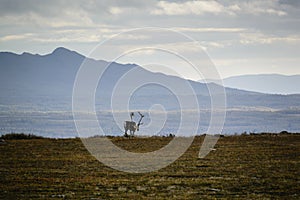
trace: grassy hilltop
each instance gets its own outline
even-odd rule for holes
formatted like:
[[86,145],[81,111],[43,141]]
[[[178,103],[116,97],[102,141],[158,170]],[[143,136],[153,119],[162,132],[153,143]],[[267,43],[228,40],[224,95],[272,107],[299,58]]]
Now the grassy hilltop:
[[[45,139],[32,137],[15,139],[9,138],[0,144],[0,199],[30,199],[34,198],[41,199],[117,199],[121,198],[142,199],[267,199],[300,199],[300,134],[265,134],[261,135],[228,136],[220,138],[215,148],[208,156],[203,159],[197,158],[199,149],[204,137],[196,137],[193,144],[185,154],[175,162],[167,167],[155,172],[142,174],[131,174],[117,171],[105,166],[88,153],[79,139]],[[158,149],[167,144],[171,139],[166,137],[137,138],[129,139],[116,137],[111,139],[115,144],[125,149],[135,152],[144,152]]]

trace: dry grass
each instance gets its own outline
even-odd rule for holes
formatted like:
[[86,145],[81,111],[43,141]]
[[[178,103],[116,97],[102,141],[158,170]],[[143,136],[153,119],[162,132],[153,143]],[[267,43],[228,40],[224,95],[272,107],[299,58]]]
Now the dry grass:
[[[157,199],[300,199],[300,135],[276,135],[231,136],[220,138],[216,146],[216,151],[212,151],[205,159],[198,159],[197,157],[203,137],[197,137],[193,144],[183,156],[171,165],[156,172],[141,174],[131,174],[117,171],[109,168],[94,159],[84,147],[79,139],[41,139],[19,140],[7,140],[7,144],[0,144],[0,199],[30,199],[34,198],[43,199],[108,199],[112,198]],[[122,148],[137,152],[152,151],[161,147],[169,142],[170,138],[158,138],[136,138],[132,139],[118,138],[112,138],[113,142]]]

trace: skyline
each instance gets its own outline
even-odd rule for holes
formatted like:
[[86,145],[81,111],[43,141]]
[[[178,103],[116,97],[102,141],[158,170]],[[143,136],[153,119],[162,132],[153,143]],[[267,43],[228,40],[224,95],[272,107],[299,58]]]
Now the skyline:
[[[143,27],[160,27],[178,31],[195,39],[204,48],[219,72],[222,78],[245,74],[278,74],[291,75],[300,74],[299,62],[300,56],[298,49],[300,42],[299,26],[300,16],[300,2],[285,0],[252,1],[248,2],[240,1],[177,1],[173,2],[163,1],[149,1],[145,2],[135,1],[93,1],[89,2],[79,1],[53,1],[49,2],[31,1],[0,1],[0,52],[6,51],[18,53],[27,52],[35,54],[49,54],[56,48],[62,46],[89,57],[89,52],[101,42],[121,32]],[[131,38],[132,42],[130,48],[135,48],[147,40],[143,34],[133,35],[128,34],[125,39]],[[175,45],[184,47],[184,43],[172,42]],[[161,46],[165,41],[155,41]],[[101,56],[96,58],[108,60]],[[114,48],[125,48],[120,45]]]

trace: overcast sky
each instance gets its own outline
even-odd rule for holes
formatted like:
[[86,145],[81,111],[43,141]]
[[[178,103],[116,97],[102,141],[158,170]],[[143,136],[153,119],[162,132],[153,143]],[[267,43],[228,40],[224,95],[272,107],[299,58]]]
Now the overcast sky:
[[[50,1],[28,0],[0,0],[0,51],[9,51],[18,53],[27,52],[45,54],[52,52],[56,47],[62,46],[86,55],[100,43],[118,33],[136,28],[149,27],[158,27],[169,28],[183,33],[197,40],[206,51],[222,77],[244,74],[275,73],[291,75],[300,73],[300,1],[294,0],[268,0],[238,1],[234,0],[204,1],[154,1],[150,0],[144,1],[137,0],[127,1],[104,0],[100,1],[86,1],[72,0],[68,1],[54,0]],[[124,37],[131,37],[134,45],[138,46],[146,40],[143,34],[125,34]],[[167,42],[162,39],[155,42],[164,44]],[[118,48],[122,48],[122,43],[118,43]],[[99,60],[107,57],[99,55]]]

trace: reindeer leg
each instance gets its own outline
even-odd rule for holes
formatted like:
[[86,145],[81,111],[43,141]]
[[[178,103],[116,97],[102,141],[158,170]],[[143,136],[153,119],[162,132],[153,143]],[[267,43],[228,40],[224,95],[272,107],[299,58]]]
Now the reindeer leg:
[[125,127],[125,131],[124,136],[127,137],[128,137],[127,131],[128,131]]
[[131,137],[134,137],[134,131],[131,131]]

